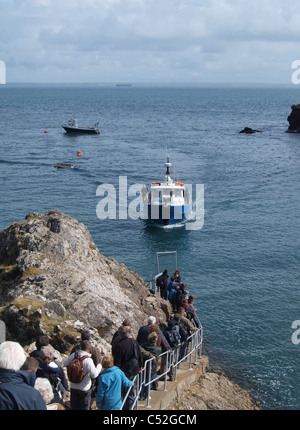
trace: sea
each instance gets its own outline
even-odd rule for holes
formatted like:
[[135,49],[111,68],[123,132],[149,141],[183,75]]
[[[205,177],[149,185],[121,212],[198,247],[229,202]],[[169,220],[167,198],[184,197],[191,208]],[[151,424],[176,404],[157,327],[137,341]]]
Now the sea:
[[[178,268],[190,294],[196,295],[197,312],[203,327],[205,350],[214,366],[223,370],[232,380],[250,393],[263,409],[294,410],[300,408],[300,334],[296,331],[300,326],[299,286],[300,135],[286,133],[291,105],[300,103],[300,89],[296,86],[240,85],[162,85],[138,84],[36,85],[9,84],[0,86],[0,230],[22,219],[30,212],[44,213],[51,209],[58,209],[87,226],[101,254],[112,257],[149,282],[157,272],[157,252],[176,251]],[[125,178],[128,189],[134,184],[149,184],[164,179],[167,155],[181,181],[193,185],[193,193],[199,185],[203,186],[204,224],[197,229],[180,228],[162,229],[134,217],[120,217],[118,209],[112,217],[107,200],[107,219],[100,219],[97,210],[109,193],[101,194],[101,187],[109,184],[117,208],[120,200],[120,178]],[[99,121],[100,135],[66,135],[61,124],[75,117],[81,125],[91,125]],[[160,256],[160,270],[168,268],[170,276],[175,268],[174,255]],[[56,169],[55,163],[71,163],[75,169]],[[261,131],[250,135],[239,133],[245,126]],[[134,199],[128,191],[128,204]]]

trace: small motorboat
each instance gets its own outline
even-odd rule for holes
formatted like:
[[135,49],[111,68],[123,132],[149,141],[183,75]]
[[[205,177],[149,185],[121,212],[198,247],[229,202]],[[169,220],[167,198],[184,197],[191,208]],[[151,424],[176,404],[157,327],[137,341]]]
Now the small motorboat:
[[96,124],[92,127],[80,126],[78,125],[78,121],[75,119],[70,119],[67,124],[63,124],[62,127],[67,133],[78,134],[100,134],[100,131],[98,127],[99,122],[95,123]]
[[53,166],[56,168],[74,168],[74,165],[65,163],[58,163]]
[[184,183],[179,180],[174,180],[171,178],[170,169],[172,165],[169,160],[169,155],[165,164],[167,169],[165,178],[163,182],[158,181],[152,182],[149,194],[145,185],[142,191],[144,202],[145,219],[146,219],[162,227],[170,227],[184,223],[192,218],[192,199],[188,187],[184,185]]

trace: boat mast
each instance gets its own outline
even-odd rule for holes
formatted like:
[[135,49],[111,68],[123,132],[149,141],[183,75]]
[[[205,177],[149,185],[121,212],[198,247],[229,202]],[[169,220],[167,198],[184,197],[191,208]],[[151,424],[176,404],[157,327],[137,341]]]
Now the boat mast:
[[169,184],[173,182],[171,178],[170,177],[170,167],[173,165],[170,163],[169,156],[167,156],[167,163],[166,161],[165,165],[167,169],[166,174],[166,183]]

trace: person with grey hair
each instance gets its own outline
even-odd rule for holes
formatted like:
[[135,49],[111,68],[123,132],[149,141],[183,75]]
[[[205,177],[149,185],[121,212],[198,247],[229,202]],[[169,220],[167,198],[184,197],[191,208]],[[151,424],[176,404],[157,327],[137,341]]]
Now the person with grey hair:
[[147,342],[149,334],[149,332],[148,330],[150,325],[152,325],[156,323],[156,318],[153,316],[149,316],[148,319],[148,324],[139,328],[138,334],[136,339],[139,344],[140,345],[141,345],[146,342]]
[[34,388],[34,385],[36,378],[35,372],[31,372],[20,370],[26,360],[26,355],[20,343],[7,341],[1,344],[0,347],[0,410],[47,410],[46,405],[39,391]]

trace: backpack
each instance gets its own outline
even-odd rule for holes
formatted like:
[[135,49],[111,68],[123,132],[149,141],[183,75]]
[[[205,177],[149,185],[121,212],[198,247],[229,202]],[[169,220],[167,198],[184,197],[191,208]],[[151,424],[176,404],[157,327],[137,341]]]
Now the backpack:
[[179,329],[179,333],[181,337],[182,342],[183,341],[186,341],[189,335],[189,333],[187,329],[184,324],[180,321],[178,321],[176,325],[177,325]]
[[167,338],[168,342],[170,345],[172,349],[176,349],[180,344],[180,339],[177,330],[172,330],[174,331],[167,331]]
[[85,375],[83,373],[83,361],[84,359],[90,357],[87,355],[83,356],[79,358],[78,355],[78,351],[76,351],[74,357],[71,361],[67,367],[67,373],[69,381],[75,383],[80,383]]
[[172,301],[172,297],[173,297],[176,290],[172,289],[172,291],[171,289],[168,296],[168,300],[171,301]]

